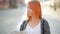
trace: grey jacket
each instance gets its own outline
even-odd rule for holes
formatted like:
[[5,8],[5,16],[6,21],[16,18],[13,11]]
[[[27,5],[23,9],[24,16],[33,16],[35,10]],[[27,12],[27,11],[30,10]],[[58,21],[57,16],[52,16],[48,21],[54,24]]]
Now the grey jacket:
[[[50,28],[48,23],[45,19],[41,19],[41,34],[50,34]],[[24,20],[20,28],[20,31],[23,31],[26,27],[28,23],[27,19],[25,22]]]

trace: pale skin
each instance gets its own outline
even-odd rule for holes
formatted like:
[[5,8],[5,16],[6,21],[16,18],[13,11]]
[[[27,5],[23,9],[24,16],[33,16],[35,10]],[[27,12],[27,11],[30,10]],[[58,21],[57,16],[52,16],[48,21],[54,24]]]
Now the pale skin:
[[36,15],[31,12],[33,12],[29,7],[28,5],[28,11],[27,12],[30,17],[31,15],[31,18],[29,22],[28,21],[29,26],[33,29],[35,27],[39,24],[40,20],[39,18],[35,16]]

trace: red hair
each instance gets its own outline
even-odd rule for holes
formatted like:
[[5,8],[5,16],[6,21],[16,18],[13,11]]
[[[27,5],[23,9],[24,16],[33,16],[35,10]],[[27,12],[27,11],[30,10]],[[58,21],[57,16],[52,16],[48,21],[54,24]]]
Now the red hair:
[[[30,1],[28,4],[30,8],[31,9],[33,14],[34,14],[34,16],[38,17],[40,20],[42,18],[42,14],[40,2],[38,1]],[[31,19],[31,18],[32,17],[27,14],[28,21]]]

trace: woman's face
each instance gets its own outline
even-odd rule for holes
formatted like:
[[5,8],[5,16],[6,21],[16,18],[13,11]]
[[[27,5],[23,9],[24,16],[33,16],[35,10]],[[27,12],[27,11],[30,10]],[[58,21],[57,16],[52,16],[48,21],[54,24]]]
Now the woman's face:
[[32,16],[32,11],[30,7],[28,5],[27,10],[27,14],[30,16]]

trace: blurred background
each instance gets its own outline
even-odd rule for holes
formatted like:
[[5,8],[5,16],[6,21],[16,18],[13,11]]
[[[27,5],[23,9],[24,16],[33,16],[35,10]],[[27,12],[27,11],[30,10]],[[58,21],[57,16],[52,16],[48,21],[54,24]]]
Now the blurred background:
[[[29,1],[32,1],[30,0],[0,0],[0,34],[11,34],[11,32],[18,31],[19,33],[19,29],[22,22],[26,19],[27,19],[26,15],[27,11],[27,6],[26,6]],[[60,0],[37,0],[40,1],[42,10],[42,17],[46,19],[49,23],[51,32],[51,34],[60,34]],[[3,1],[4,1],[4,2],[3,3]],[[2,10],[2,8],[3,8],[3,9]],[[9,9],[10,8],[12,9]]]
[[0,0],[0,8],[3,9],[14,8],[18,7],[16,5],[17,0]]

